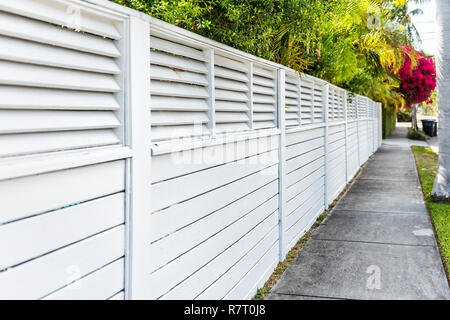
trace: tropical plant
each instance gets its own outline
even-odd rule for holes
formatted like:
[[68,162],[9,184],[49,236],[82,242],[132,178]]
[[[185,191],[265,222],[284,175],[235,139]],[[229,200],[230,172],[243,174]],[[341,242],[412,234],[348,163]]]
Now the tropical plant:
[[[412,108],[412,128],[416,131],[418,130],[417,117],[417,104],[424,102],[430,103],[434,102],[430,98],[432,93],[436,87],[436,72],[433,59],[431,58],[424,58],[420,52],[417,52],[418,62],[415,67],[412,66],[412,62],[408,55],[405,55],[405,60],[404,65],[400,68],[398,72],[401,82],[400,91],[406,103],[406,108]],[[411,51],[410,47],[406,47],[407,51]]]

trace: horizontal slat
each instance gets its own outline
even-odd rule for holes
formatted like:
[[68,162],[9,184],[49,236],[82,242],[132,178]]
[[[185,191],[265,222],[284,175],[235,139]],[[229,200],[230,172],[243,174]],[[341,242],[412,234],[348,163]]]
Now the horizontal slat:
[[[303,153],[300,155],[296,157],[289,159],[286,163],[286,170],[287,174],[288,174],[306,165],[316,159],[324,156],[324,148],[325,147],[321,146],[314,149],[311,150],[311,151]],[[306,144],[302,144],[306,147],[308,145]],[[314,147],[318,146],[316,144]]]
[[270,88],[257,85],[254,85],[253,87],[253,91],[254,93],[258,93],[260,94],[273,96],[276,95],[275,89],[274,88]]
[[209,73],[205,63],[195,60],[180,56],[176,56],[168,53],[157,51],[151,51],[150,56],[151,63],[155,65],[165,66],[171,68],[177,69],[204,74]]
[[216,127],[216,131],[219,133],[229,133],[242,131],[246,131],[250,130],[248,123],[240,122],[236,122],[238,123],[217,123]]
[[16,110],[0,110],[0,134],[11,133],[40,132],[96,129],[115,128],[120,126],[120,122],[112,112],[104,111],[70,111]]
[[215,65],[221,67],[238,71],[243,73],[247,73],[248,72],[248,68],[244,63],[218,55],[214,55],[214,61]]
[[2,194],[2,214],[0,218],[1,223],[23,218],[32,215],[60,208],[72,204],[92,199],[124,190],[124,179],[125,161],[114,161],[95,165],[60,171],[10,180],[0,181],[0,194]]
[[10,243],[7,249],[0,252],[0,270],[37,257],[83,239],[100,232],[118,225],[124,223],[124,192],[114,195],[87,202],[15,222],[0,226],[0,241],[4,243]]
[[[196,299],[207,300],[221,299],[233,288],[238,284],[242,282],[242,275],[247,274],[255,264],[269,249],[275,245],[278,250],[278,228],[273,228],[264,239],[259,242],[255,247],[251,248],[247,247],[248,251],[246,255],[221,276],[210,286],[199,295]],[[196,274],[186,281],[186,285],[194,286],[197,275]],[[204,268],[205,272],[208,272],[209,265]],[[183,282],[182,286],[185,286]],[[181,289],[180,285],[179,289]]]
[[159,111],[153,111],[152,114],[152,126],[167,126],[174,125],[197,124],[202,124],[210,122],[207,115],[205,112],[181,112]]
[[216,123],[245,123],[249,121],[248,116],[246,113],[236,112],[216,112]]
[[286,207],[286,212],[291,213],[297,207],[295,203],[291,202],[296,199],[300,194],[316,181],[318,180],[322,181],[322,185],[324,182],[324,177],[325,171],[324,166],[312,172],[303,179],[299,181],[295,184],[289,187],[286,191],[286,196],[285,198],[287,202]]
[[151,79],[168,81],[194,84],[204,86],[208,86],[208,81],[204,75],[171,68],[163,67],[156,65],[152,65],[150,71]]
[[195,247],[204,241],[206,241],[217,233],[223,231],[226,227],[230,226],[234,223],[238,223],[241,218],[278,193],[276,181],[267,185],[213,213],[204,217],[198,221],[185,227],[182,229],[161,239],[150,246],[149,253],[151,256],[158,257],[158,259],[153,259],[151,263],[151,270],[155,270],[179,256]]
[[323,156],[320,156],[320,152],[316,159],[311,159],[311,162],[310,162],[306,165],[296,170],[291,172],[290,174],[286,176],[286,185],[289,187],[295,184],[303,179],[310,174],[310,173],[315,171],[323,166],[325,161],[324,160]]
[[121,142],[112,130],[88,130],[84,131],[52,132],[39,133],[19,134],[0,135],[0,157],[30,154],[41,152],[61,151],[65,150],[112,145],[118,144]]
[[259,172],[256,172],[241,179],[199,196],[151,215],[150,235],[151,241],[155,241],[176,231],[198,220],[212,212],[229,204],[239,199],[252,192],[256,189],[272,182],[276,184],[277,176],[276,178],[277,166],[274,166]]
[[239,111],[244,112],[248,111],[248,104],[244,102],[240,102],[226,101],[217,100],[215,103],[215,107],[216,111]]
[[203,98],[205,99],[209,97],[209,95],[205,87],[198,86],[185,84],[175,83],[160,81],[153,80],[151,83],[151,94],[153,95],[174,97],[197,98]]
[[113,74],[119,74],[120,70],[112,58],[61,48],[53,46],[45,45],[34,42],[26,41],[8,37],[0,36],[0,59],[12,61],[49,66],[86,71]]
[[9,86],[0,85],[0,109],[61,109],[84,110],[116,110],[120,107],[113,94],[109,93],[92,92],[65,90],[60,90],[40,88]]
[[256,65],[255,64],[253,71],[254,71],[254,75],[256,75],[270,79],[275,79],[276,77],[276,70],[269,70],[265,68],[260,67]]
[[216,65],[214,69],[214,72],[217,77],[225,78],[246,83],[248,83],[249,80],[247,74],[243,72],[238,71],[222,67]]
[[244,92],[248,92],[249,90],[248,86],[245,84],[241,82],[216,77],[215,80],[215,88],[218,89],[222,89],[226,90]]
[[113,57],[120,57],[120,52],[112,40],[106,39],[81,32],[77,32],[58,26],[19,16],[0,11],[0,34],[18,38],[70,49],[96,54]]
[[273,113],[255,113],[253,116],[254,121],[271,121],[275,120],[275,114]]
[[253,127],[253,129],[261,129],[272,128],[276,126],[274,121],[255,121]]
[[[184,141],[178,141],[175,143],[168,143],[168,153],[154,155],[152,159],[152,164],[159,169],[153,172],[151,179],[152,183],[171,179],[180,176],[203,170],[211,167],[238,160],[276,149],[278,144],[278,136],[275,134],[264,136],[255,133],[251,135],[244,135],[240,137],[232,136],[223,136],[222,139],[213,139],[205,145],[201,141],[196,145],[185,146]],[[180,149],[176,148],[176,145],[183,147]],[[175,149],[180,151],[169,152],[170,151]],[[179,166],[180,162],[184,165]]]
[[[290,159],[294,159],[299,156],[303,154],[306,154],[312,151],[312,150],[320,148],[324,146],[324,138],[322,137],[315,137],[297,144],[291,145],[286,147],[286,157],[288,165],[286,166],[290,167],[289,162]],[[289,167],[288,172],[292,171],[290,169]],[[294,169],[296,168],[291,168]]]
[[233,101],[241,102],[245,102],[249,101],[248,95],[246,93],[233,91],[229,91],[220,89],[215,89],[215,94],[216,100]]
[[101,267],[119,258],[124,255],[125,234],[125,230],[123,225],[117,227],[81,241],[77,243],[50,253],[39,258],[9,269],[5,272],[0,273],[0,299],[38,299],[56,290],[65,286],[71,273],[77,273],[81,277],[96,270]]
[[23,64],[12,62],[0,61],[0,84],[13,85],[66,89],[77,90],[112,92],[118,92],[120,88],[113,76],[109,75],[80,71],[61,69],[50,67]]
[[209,134],[210,132],[209,128],[205,125],[201,126],[197,125],[180,125],[178,126],[159,126],[152,127],[151,131],[152,135],[152,141],[158,141],[170,139],[177,139],[181,137],[200,136]]
[[268,79],[267,78],[256,75],[254,75],[253,79],[253,83],[256,85],[258,85],[273,88],[275,85],[276,87],[276,82],[274,80]]
[[260,112],[274,112],[275,110],[275,106],[270,104],[264,104],[254,103],[253,106],[253,111],[257,113]]
[[[120,39],[121,35],[114,25],[120,21],[115,18],[107,19],[104,14],[95,14],[91,11],[86,10],[82,7],[69,7],[67,3],[48,0],[22,0],[20,1],[11,1],[0,4],[0,9],[12,12],[39,20],[41,20],[58,25],[76,28],[82,31],[87,32],[109,38],[116,39]],[[73,17],[79,14],[79,17]]]
[[152,186],[152,208],[151,212],[157,211],[182,201],[199,195],[205,192],[231,182],[244,176],[261,170],[278,162],[277,152],[275,150],[266,153],[223,165],[219,166],[190,175],[185,176],[172,180],[159,183]]
[[297,194],[286,203],[286,211],[285,218],[286,223],[284,227],[284,230],[290,229],[295,222],[291,220],[297,220],[307,212],[303,211],[299,211],[300,207],[306,203],[314,202],[314,196],[320,193],[324,194],[323,193],[324,187],[324,181],[322,171],[318,170],[311,175],[304,179],[301,183],[297,185],[297,190],[295,190]]
[[239,298],[246,300],[250,300],[257,293],[257,289],[263,287],[266,280],[268,280],[276,267],[277,263],[276,259],[279,252],[279,245],[277,241],[253,267],[253,268],[248,271],[243,278],[224,298],[224,300],[235,300]]
[[295,144],[324,136],[324,129],[322,128],[316,128],[311,130],[311,129],[303,131],[292,133],[287,134],[286,137],[286,146],[289,146]]
[[[273,223],[273,215],[265,220],[259,225],[226,251],[219,256],[172,290],[161,299],[183,299],[183,297],[196,297],[195,299],[207,299],[208,294],[218,299],[222,299],[230,289],[234,287],[243,277],[247,275],[251,268],[268,250],[273,244],[277,243],[277,238],[273,230],[276,228],[270,225]],[[217,290],[217,281],[221,281],[222,290]],[[227,290],[222,287],[225,285],[223,276],[228,280],[226,284]],[[259,245],[263,242],[264,246]],[[259,272],[256,276],[260,276]],[[214,289],[209,286],[214,286]],[[244,297],[241,294],[240,298]]]
[[191,47],[180,44],[174,42],[151,36],[150,45],[152,49],[154,49],[190,58],[201,61],[207,61],[205,54],[201,51]]
[[158,110],[177,111],[209,111],[209,105],[205,99],[197,99],[177,97],[157,96],[152,96],[151,101],[151,110],[154,111]]
[[271,104],[275,104],[276,102],[276,100],[274,96],[270,96],[257,94],[254,94],[253,97],[255,103]]
[[[161,295],[167,292],[177,284],[196,271],[204,266],[206,262],[210,261],[217,257],[219,253],[232,248],[238,246],[238,252],[242,250],[242,246],[247,246],[255,243],[254,238],[256,235],[257,240],[262,239],[272,228],[278,222],[278,216],[276,212],[278,204],[278,197],[273,197],[262,205],[248,214],[239,221],[187,253],[150,275],[149,283],[155,289],[152,298],[156,298]],[[229,259],[237,259],[236,255],[228,255]],[[236,239],[241,239],[237,244]],[[255,230],[255,232],[250,231]]]
[[70,286],[67,286],[45,297],[44,300],[105,300],[107,299],[116,293],[124,289],[124,277],[125,273],[124,268],[124,257],[82,278]]

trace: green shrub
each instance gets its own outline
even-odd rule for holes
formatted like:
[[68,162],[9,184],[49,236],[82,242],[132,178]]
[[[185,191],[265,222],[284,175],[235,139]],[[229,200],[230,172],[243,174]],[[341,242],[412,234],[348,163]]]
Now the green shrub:
[[388,137],[389,137],[390,133],[395,129],[396,119],[396,112],[395,108],[392,108],[383,106],[382,111],[382,123],[383,137],[384,139]]
[[408,139],[425,141],[429,139],[430,137],[427,135],[426,135],[424,131],[419,129],[420,130],[414,131],[412,127],[408,128],[408,136],[407,134]]
[[405,110],[400,110],[397,114],[397,118],[398,122],[411,122],[412,120],[412,118],[411,109],[403,109]]

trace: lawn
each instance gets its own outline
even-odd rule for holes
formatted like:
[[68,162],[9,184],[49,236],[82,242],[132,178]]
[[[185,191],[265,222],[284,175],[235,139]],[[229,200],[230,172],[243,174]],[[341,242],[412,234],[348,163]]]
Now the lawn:
[[415,156],[418,169],[427,207],[430,213],[437,233],[440,249],[447,272],[448,276],[450,272],[450,203],[435,203],[430,196],[433,186],[436,173],[436,169],[438,162],[438,155],[431,150],[431,148],[425,147],[413,146],[412,150]]

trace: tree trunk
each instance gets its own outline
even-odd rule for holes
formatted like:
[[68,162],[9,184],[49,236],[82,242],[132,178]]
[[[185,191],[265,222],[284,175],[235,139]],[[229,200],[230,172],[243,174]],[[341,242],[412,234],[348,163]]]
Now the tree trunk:
[[447,0],[436,0],[437,46],[436,58],[437,68],[437,83],[438,97],[439,119],[438,135],[439,139],[439,162],[432,195],[437,200],[443,200],[450,201],[450,110],[450,28],[449,24],[450,18],[450,2]]
[[412,106],[412,128],[416,131],[418,130],[417,117],[417,106],[418,105],[414,104]]

